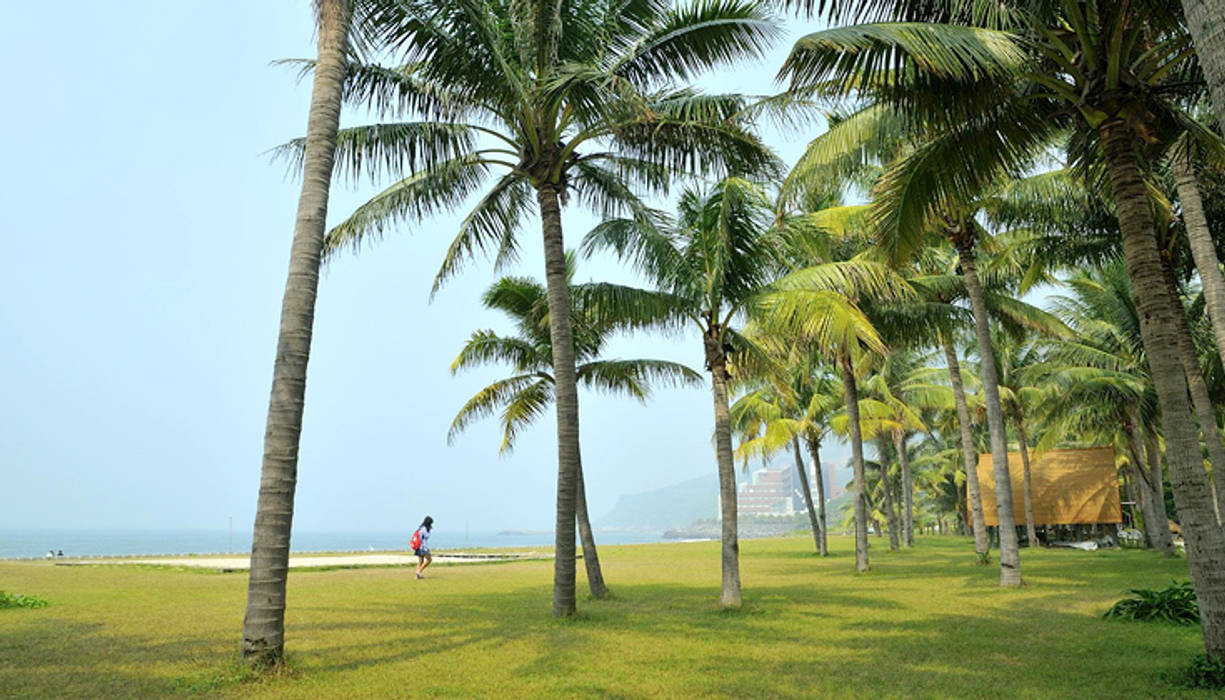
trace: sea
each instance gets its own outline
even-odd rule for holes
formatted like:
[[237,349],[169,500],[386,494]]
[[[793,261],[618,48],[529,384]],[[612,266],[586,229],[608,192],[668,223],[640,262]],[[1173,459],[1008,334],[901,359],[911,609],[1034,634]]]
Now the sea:
[[[43,558],[51,551],[62,552],[65,557],[250,553],[252,532],[196,530],[109,529],[85,530],[19,529],[15,530],[0,530],[0,558]],[[295,531],[291,538],[291,552],[405,551],[412,529],[400,531]],[[522,531],[458,531],[436,527],[430,538],[431,548],[437,550],[475,548],[550,547],[555,543],[552,532]],[[662,534],[614,532],[596,532],[596,544],[630,544],[662,541]]]

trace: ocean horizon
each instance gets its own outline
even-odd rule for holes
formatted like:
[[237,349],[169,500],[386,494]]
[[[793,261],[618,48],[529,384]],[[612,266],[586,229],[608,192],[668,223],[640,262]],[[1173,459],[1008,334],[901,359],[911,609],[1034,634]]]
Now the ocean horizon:
[[[0,529],[0,559],[43,558],[51,551],[62,551],[65,557],[213,554],[249,554],[251,547],[251,532],[235,529],[232,536],[227,530],[75,529]],[[412,528],[398,531],[295,531],[291,538],[291,551],[296,553],[338,551],[407,551]],[[458,532],[439,528],[431,536],[432,549],[443,549],[554,546],[552,532],[516,530]],[[596,544],[632,544],[664,541],[661,533],[596,532]]]

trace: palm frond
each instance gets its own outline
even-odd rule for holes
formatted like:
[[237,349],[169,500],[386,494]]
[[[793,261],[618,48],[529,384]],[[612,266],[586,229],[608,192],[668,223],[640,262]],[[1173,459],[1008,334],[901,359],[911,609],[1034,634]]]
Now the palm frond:
[[638,359],[634,360],[601,360],[580,365],[576,370],[579,383],[590,388],[611,393],[622,394],[645,402],[650,396],[652,386],[697,386],[703,383],[703,377],[693,370],[679,363],[659,360]]
[[325,258],[335,254],[344,247],[350,247],[357,251],[368,236],[382,234],[384,230],[399,221],[419,220],[433,214],[456,207],[482,183],[488,168],[478,157],[466,155],[442,163],[404,179],[386,189],[358,208],[345,220],[330,230],[325,237],[323,251]]

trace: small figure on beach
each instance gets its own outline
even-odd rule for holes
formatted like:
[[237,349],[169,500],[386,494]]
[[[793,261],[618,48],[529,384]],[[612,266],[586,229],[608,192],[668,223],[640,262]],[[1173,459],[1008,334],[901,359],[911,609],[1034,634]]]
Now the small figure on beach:
[[415,555],[419,557],[419,563],[415,575],[417,579],[423,579],[425,569],[432,561],[428,544],[428,540],[432,529],[433,520],[431,516],[426,516],[421,525],[414,533],[410,540],[410,546],[413,550]]
[[61,550],[56,551],[56,556],[59,557],[63,557],[64,555],[62,548]]
[[55,558],[55,551],[53,550],[49,550],[47,554],[46,554],[44,558],[50,559]]

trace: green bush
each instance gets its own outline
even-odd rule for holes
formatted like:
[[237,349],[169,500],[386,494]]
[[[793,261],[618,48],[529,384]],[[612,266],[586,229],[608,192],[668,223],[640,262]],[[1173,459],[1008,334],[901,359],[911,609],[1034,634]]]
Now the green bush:
[[9,608],[40,608],[48,606],[49,602],[36,596],[30,596],[19,594],[7,593],[0,590],[0,609]]
[[1225,659],[1211,657],[1206,654],[1200,654],[1195,657],[1190,666],[1176,674],[1167,675],[1167,680],[1177,685],[1190,688],[1215,689],[1225,689]]
[[1196,596],[1190,582],[1174,582],[1170,586],[1162,590],[1140,589],[1129,589],[1134,597],[1124,598],[1113,605],[1103,616],[1108,619],[1167,622],[1182,625],[1191,625],[1200,622]]

